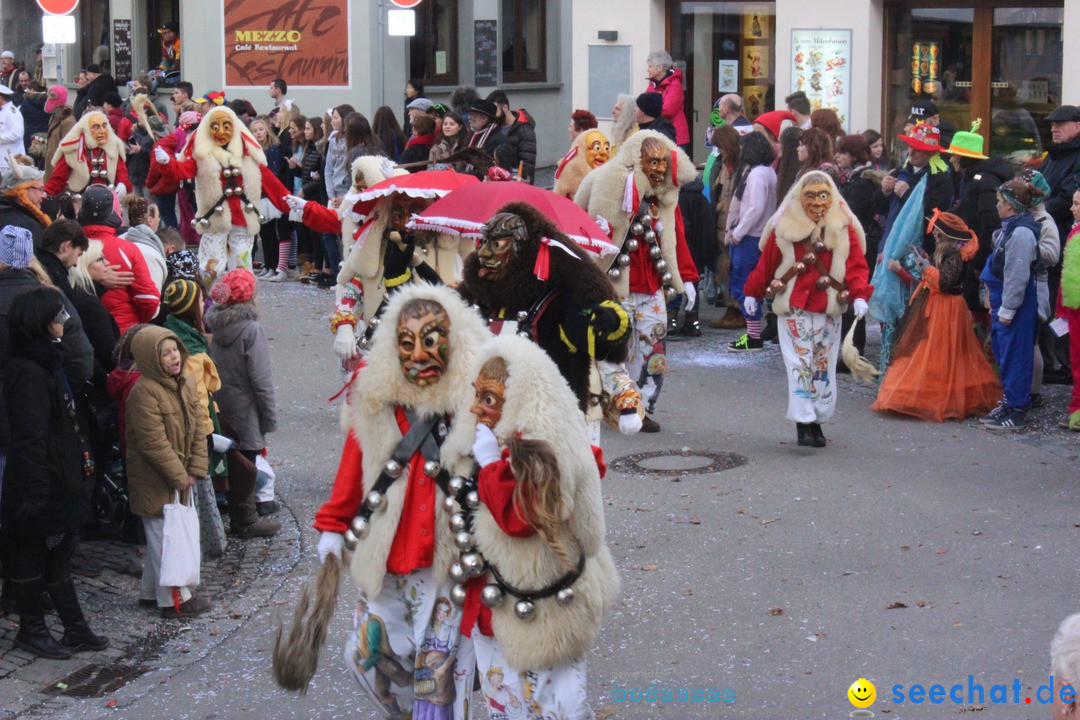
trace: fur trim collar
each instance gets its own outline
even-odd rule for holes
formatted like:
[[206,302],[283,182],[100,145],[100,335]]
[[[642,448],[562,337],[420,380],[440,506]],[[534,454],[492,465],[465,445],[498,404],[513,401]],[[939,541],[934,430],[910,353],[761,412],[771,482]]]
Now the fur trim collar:
[[[86,114],[78,120],[61,140],[54,154],[52,161],[54,166],[63,155],[69,168],[67,188],[79,191],[90,184],[90,150],[98,149],[99,145],[89,133],[89,121],[95,114],[107,119],[103,112],[95,111]],[[126,158],[126,147],[110,126],[106,142],[102,148],[106,158],[105,166],[110,184],[115,183],[118,163]]]
[[[185,146],[184,154],[196,161],[195,193],[197,217],[207,217],[211,223],[206,229],[200,224],[196,226],[197,232],[228,233],[233,227],[232,207],[233,203],[225,202],[222,213],[214,213],[213,209],[222,197],[222,170],[229,168],[240,168],[244,192],[248,200],[257,206],[262,194],[262,177],[260,167],[266,164],[265,154],[252,134],[228,107],[218,107],[209,111]],[[217,146],[210,136],[210,117],[223,112],[232,119],[234,131],[232,138],[226,147]],[[261,227],[258,208],[248,211],[241,206],[247,233],[253,236],[258,234]]]

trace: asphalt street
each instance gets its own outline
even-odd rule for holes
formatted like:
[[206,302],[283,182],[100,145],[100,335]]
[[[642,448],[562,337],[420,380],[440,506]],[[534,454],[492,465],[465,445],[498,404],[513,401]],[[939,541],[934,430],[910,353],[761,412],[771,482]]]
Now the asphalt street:
[[[836,421],[824,428],[830,443],[823,451],[796,447],[794,426],[784,419],[785,383],[779,348],[738,356],[723,349],[735,334],[706,329],[704,337],[669,343],[669,371],[657,416],[662,433],[628,438],[605,432],[603,451],[613,466],[604,482],[609,541],[623,580],[623,593],[589,658],[589,692],[600,718],[841,718],[853,711],[846,689],[861,676],[877,686],[876,717],[943,718],[981,709],[985,718],[1046,718],[1036,693],[1050,679],[1048,644],[1060,620],[1080,608],[1076,598],[1080,515],[1075,508],[1080,435],[1041,429],[1004,437],[985,431],[975,422],[928,424],[871,413],[872,391],[843,378]],[[289,620],[300,587],[318,568],[311,517],[329,493],[342,440],[333,395],[342,387],[326,322],[333,294],[293,283],[260,286],[259,305],[272,348],[280,426],[269,442],[279,493],[301,526],[301,560],[251,614],[200,652],[180,654],[178,643],[201,631],[197,620],[188,636],[166,645],[151,671],[116,691],[114,708],[89,699],[64,717],[118,717],[166,720],[230,718],[374,718],[340,659],[351,624],[352,586],[342,587],[337,615],[313,686],[304,698],[277,689],[270,674],[270,655],[279,622]],[[914,704],[908,697],[910,685],[962,685],[961,703]],[[629,700],[655,683],[658,690],[701,689],[716,702]],[[1008,685],[1007,704],[994,704],[990,691],[995,684]],[[744,462],[737,467],[703,474],[694,467]],[[984,700],[968,695],[969,675],[984,688]],[[1064,398],[1064,388],[1050,388],[1050,405]],[[1048,418],[1064,412],[1063,406],[1044,409]],[[627,457],[662,452],[668,456],[650,459]],[[898,684],[905,702],[894,701]]]

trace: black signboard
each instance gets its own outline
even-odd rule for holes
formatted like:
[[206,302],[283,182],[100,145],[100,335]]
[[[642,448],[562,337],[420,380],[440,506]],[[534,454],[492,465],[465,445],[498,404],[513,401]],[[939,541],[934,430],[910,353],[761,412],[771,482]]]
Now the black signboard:
[[496,20],[475,20],[474,25],[474,34],[475,52],[474,57],[475,77],[474,81],[476,86],[483,87],[498,86],[498,37]]
[[131,19],[114,19],[113,24],[113,78],[120,84],[127,83],[132,77]]

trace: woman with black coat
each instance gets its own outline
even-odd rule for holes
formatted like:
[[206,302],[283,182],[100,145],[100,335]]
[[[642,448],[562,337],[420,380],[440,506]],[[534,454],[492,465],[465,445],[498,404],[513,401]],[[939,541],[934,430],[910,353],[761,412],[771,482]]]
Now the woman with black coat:
[[[11,436],[0,499],[0,522],[8,541],[17,544],[12,579],[21,620],[14,645],[39,656],[54,659],[69,659],[72,653],[82,649],[103,650],[110,640],[92,633],[83,614],[68,565],[77,540],[77,531],[93,517],[85,490],[87,477],[93,473],[93,461],[81,448],[71,389],[62,369],[63,357],[58,347],[67,317],[62,295],[56,288],[38,287],[15,297],[7,317],[12,353],[3,378]],[[66,631],[58,644],[46,627],[41,602],[43,591],[48,592]]]

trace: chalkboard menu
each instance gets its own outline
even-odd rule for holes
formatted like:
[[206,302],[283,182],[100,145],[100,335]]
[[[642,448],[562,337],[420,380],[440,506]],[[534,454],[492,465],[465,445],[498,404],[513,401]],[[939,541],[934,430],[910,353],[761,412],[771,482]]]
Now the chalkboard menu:
[[120,85],[132,79],[131,19],[114,19],[113,24],[113,77]]
[[474,57],[475,76],[474,80],[476,87],[486,87],[498,85],[498,37],[496,20],[475,20],[474,25],[474,42],[475,46]]

